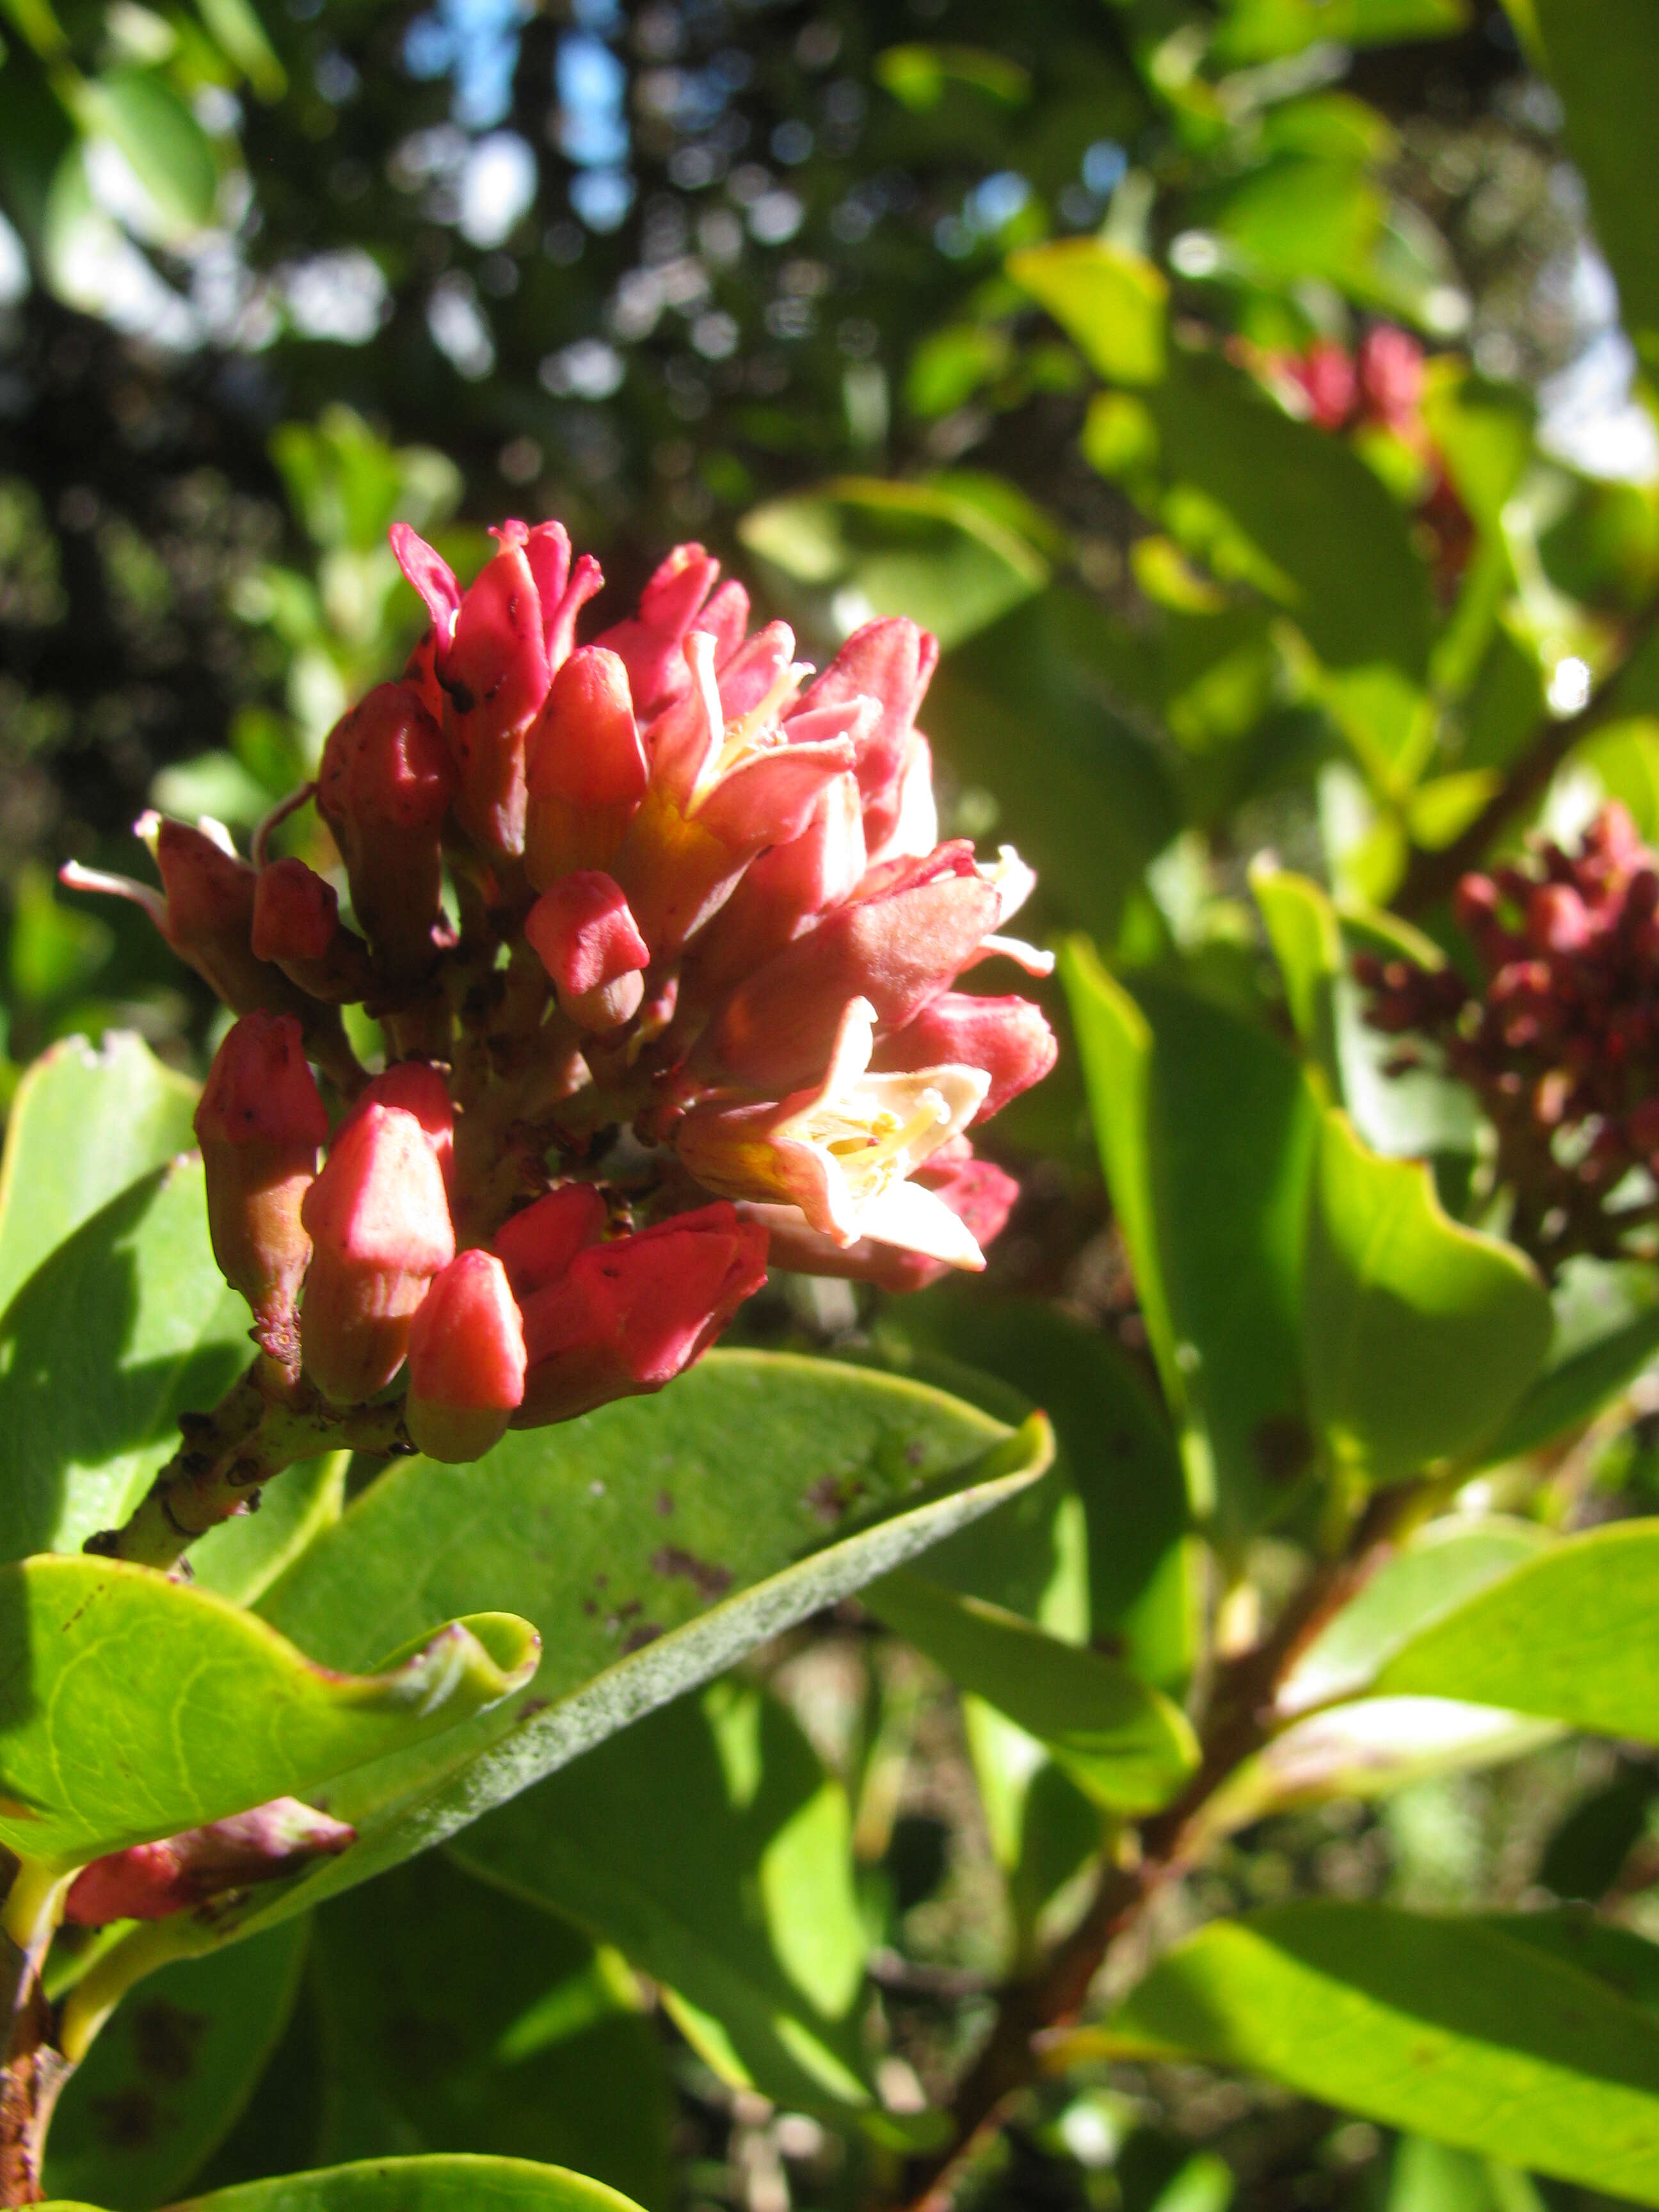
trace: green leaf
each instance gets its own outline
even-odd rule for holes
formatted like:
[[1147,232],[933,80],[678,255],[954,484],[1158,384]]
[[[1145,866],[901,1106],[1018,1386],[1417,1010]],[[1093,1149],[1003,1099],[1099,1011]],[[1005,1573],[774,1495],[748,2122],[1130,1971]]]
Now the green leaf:
[[343,1450],[289,1468],[262,1489],[258,1510],[222,1522],[190,1548],[191,1575],[196,1585],[240,1606],[252,1606],[318,1535],[337,1520],[343,1504],[350,1454]]
[[602,2184],[555,2166],[504,2158],[462,2155],[436,2155],[380,2160],[245,2185],[192,2200],[177,2212],[629,2212],[629,2200]]
[[341,1772],[454,1727],[524,1686],[536,1668],[538,1643],[526,1623],[503,1613],[483,1613],[431,1632],[376,1673],[358,1676],[325,1670],[253,1615],[149,1571],[98,1559],[41,1556],[0,1569],[0,1840],[30,1861],[68,1867],[287,1795],[309,1796]]
[[1659,74],[1659,17],[1645,0],[1600,0],[1592,7],[1578,0],[1510,0],[1510,11],[1564,104],[1567,147],[1588,190],[1596,238],[1618,283],[1622,321],[1650,368],[1659,358],[1659,252],[1644,204],[1650,165],[1651,104],[1648,95]]
[[1249,878],[1285,986],[1288,1011],[1304,1049],[1325,1078],[1332,1103],[1340,1103],[1341,1089],[1337,1048],[1335,989],[1344,965],[1341,933],[1335,909],[1326,892],[1310,878],[1283,869],[1261,855],[1250,868]]
[[1237,533],[1239,571],[1285,605],[1321,659],[1334,670],[1384,663],[1419,683],[1426,668],[1431,621],[1429,573],[1413,549],[1407,519],[1367,465],[1343,441],[1287,416],[1241,370],[1219,357],[1176,349],[1170,356],[1167,376],[1146,398],[1158,430],[1163,471],[1171,484],[1195,487]]
[[1182,1422],[1186,1464],[1195,1504],[1231,1536],[1274,1516],[1313,1463],[1313,1442],[1304,1411],[1298,1336],[1304,1228],[1319,1111],[1303,1070],[1271,1038],[1212,1005],[1166,987],[1142,982],[1133,998],[1108,975],[1084,940],[1071,940],[1061,960],[1109,1188],[1129,1253],[1144,1317],[1166,1396]]
[[1659,1742],[1659,1525],[1625,1522],[1565,1539],[1492,1584],[1414,1637],[1382,1668],[1378,1689],[1447,1697],[1509,1708],[1614,1736]]
[[853,1881],[848,1799],[775,1698],[729,1679],[659,1711],[470,1829],[453,1849],[465,1867],[569,1917],[665,1986],[674,2019],[702,2057],[726,2079],[787,2103],[822,2109],[868,2102],[857,2014],[867,1945]]
[[260,100],[269,101],[279,98],[286,87],[286,75],[249,0],[198,0],[198,8],[205,26],[225,56],[236,65]]
[[1440,1206],[1425,1166],[1382,1158],[1364,1147],[1343,1115],[1325,1115],[1314,1181],[1304,1297],[1303,1334],[1311,1413],[1335,1462],[1372,1483],[1393,1482],[1481,1442],[1513,1407],[1541,1370],[1553,1326],[1548,1297],[1530,1263],[1512,1247],[1454,1223]]
[[959,84],[985,95],[1004,107],[1020,106],[1030,94],[1030,71],[992,50],[968,46],[908,44],[885,49],[876,57],[873,73],[883,88],[913,112],[925,113],[936,107],[951,83]]
[[1199,1751],[1190,1725],[1177,1707],[1112,1661],[1047,1634],[1018,1616],[976,1599],[956,1596],[913,1573],[887,1576],[863,1593],[868,1609],[940,1667],[963,1689],[982,1698],[1046,1746],[1076,1783],[1105,1808],[1121,1813],[1148,1813],[1169,1802],[1197,1765]]
[[769,501],[747,514],[738,532],[750,550],[773,567],[783,588],[829,598],[830,622],[842,635],[878,615],[908,615],[936,633],[947,650],[1042,587],[1048,579],[1048,563],[1030,543],[989,515],[979,501],[951,495],[947,478],[924,484],[848,477]]
[[1642,2203],[1659,2204],[1659,2021],[1588,1972],[1555,1960],[1521,1938],[1524,1920],[1500,1932],[1491,1923],[1420,1917],[1382,1905],[1321,1901],[1274,1908],[1238,1922],[1213,1923],[1162,1960],[1108,2024],[1103,2040],[1119,2052],[1192,2058],[1256,2073],[1340,2108]]
[[153,1172],[95,1212],[33,1273],[0,1322],[0,1433],[6,1437],[7,1481],[0,1491],[0,1557],[76,1548],[96,1530],[119,1523],[176,1447],[178,1413],[213,1405],[247,1359],[248,1310],[221,1278],[208,1241],[201,1163],[191,1155]]
[[12,1105],[0,1170],[0,1315],[36,1267],[84,1221],[139,1177],[191,1146],[196,1085],[155,1058],[139,1036],[112,1030],[97,1048],[79,1036],[53,1045],[26,1071]]
[[217,167],[210,143],[186,105],[163,76],[153,70],[132,69],[111,72],[85,85],[82,96],[86,127],[108,136],[120,150],[152,204],[161,224],[168,231],[187,233],[206,225],[213,217],[217,190]]
[[1023,249],[1008,257],[1007,274],[1036,300],[1072,337],[1098,374],[1115,382],[1133,385],[1155,384],[1164,374],[1168,283],[1160,271],[1142,256],[1102,239],[1079,237]]
[[[574,2166],[651,2206],[667,2201],[670,2100],[659,2039],[643,2015],[627,1968],[544,1911],[510,1899],[432,1852],[319,1911],[310,1977],[320,2033],[320,2066],[326,2084],[324,2135],[317,2154],[332,2162],[417,2151],[471,2150]],[[228,1964],[243,1956],[239,1947],[218,1955]]]
[[1659,1285],[1650,1266],[1631,1262],[1601,1263],[1587,1260],[1570,1262],[1553,1295],[1555,1332],[1547,1367],[1484,1447],[1482,1459],[1494,1464],[1534,1451],[1595,1417],[1639,1374],[1659,1350]]
[[310,1932],[309,1922],[296,1919],[235,1952],[175,1963],[162,1969],[121,2006],[70,2078],[52,2118],[46,2166],[46,2185],[57,2194],[105,2201],[138,2212],[170,2201],[196,2174],[240,2116],[282,2033],[297,1994]]
[[532,1694],[432,1745],[337,1783],[326,1808],[360,1831],[354,1850],[215,1923],[214,1938],[295,1911],[437,1843],[771,1636],[863,1585],[1021,1490],[1043,1471],[1052,1447],[1040,1418],[1015,1432],[942,1395],[863,1370],[779,1355],[714,1352],[661,1398],[626,1400],[556,1429],[515,1434],[465,1474],[416,1459],[388,1468],[265,1597],[260,1608],[283,1632],[331,1665],[356,1669],[434,1618],[484,1602],[516,1607],[542,1632],[546,1652]]
[[1449,36],[1465,28],[1468,20],[1467,0],[1232,0],[1217,41],[1218,58],[1229,66],[1267,61],[1300,52],[1316,41],[1335,40],[1353,45],[1392,44],[1405,40]]

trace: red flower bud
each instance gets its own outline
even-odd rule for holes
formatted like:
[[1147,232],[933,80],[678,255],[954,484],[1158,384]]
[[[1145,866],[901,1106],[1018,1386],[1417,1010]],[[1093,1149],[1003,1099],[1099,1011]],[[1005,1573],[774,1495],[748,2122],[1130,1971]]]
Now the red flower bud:
[[374,987],[373,969],[366,945],[340,921],[337,896],[331,886],[300,859],[280,859],[260,870],[256,879],[251,940],[257,958],[276,963],[304,992],[328,1003],[343,1003],[362,1000]]
[[507,857],[523,851],[526,805],[524,735],[545,696],[550,678],[539,597],[524,544],[508,543],[491,559],[463,597],[449,651],[439,662],[438,675],[447,697],[445,727],[459,772],[454,811],[463,829],[482,851]]
[[430,964],[441,908],[440,830],[456,786],[456,769],[440,729],[409,685],[391,683],[377,687],[337,724],[325,744],[319,775],[318,807],[333,833],[345,862],[357,917],[392,974],[403,980],[420,977]]
[[1342,428],[1352,414],[1358,392],[1358,380],[1353,361],[1345,347],[1330,339],[1316,338],[1302,356],[1286,361],[1283,366],[1307,398],[1311,420],[1319,427],[1330,432]]
[[1366,411],[1396,433],[1416,429],[1424,384],[1424,350],[1419,343],[1399,327],[1384,325],[1372,328],[1361,342],[1358,359],[1358,381]]
[[865,802],[865,836],[872,856],[880,855],[896,824],[914,720],[938,661],[939,641],[907,617],[886,617],[866,624],[848,637],[830,665],[802,696],[791,720],[833,707],[845,708],[861,697],[877,701],[879,712],[860,736],[855,770]]
[[650,955],[618,885],[601,871],[582,871],[567,876],[541,895],[526,919],[525,933],[555,984],[561,1009],[582,1029],[599,1034],[619,1026],[636,1012],[643,995],[643,971]]
[[532,884],[541,890],[574,870],[607,866],[647,788],[647,763],[634,717],[625,665],[616,653],[595,646],[571,654],[555,676],[546,700],[526,738],[527,805],[525,867]]
[[1595,932],[1589,913],[1579,894],[1567,884],[1547,884],[1536,886],[1527,900],[1527,933],[1533,945],[1541,951],[1566,956],[1583,951],[1589,943]]
[[301,1212],[314,1245],[301,1317],[305,1370],[325,1395],[338,1404],[368,1400],[390,1382],[404,1360],[410,1320],[433,1277],[454,1257],[454,1238],[443,1182],[431,1143],[413,1115],[372,1103],[337,1136],[322,1170],[307,1194]]
[[719,564],[696,544],[686,544],[674,549],[653,575],[641,592],[637,613],[602,632],[595,642],[616,653],[625,664],[635,708],[643,718],[653,716],[688,686],[682,647],[719,574]]
[[528,1297],[523,1310],[529,1367],[523,1404],[513,1419],[514,1427],[536,1427],[576,1416],[618,1396],[655,1391],[695,1362],[725,1328],[740,1303],[761,1286],[766,1273],[766,1231],[740,1220],[731,1204],[716,1204],[578,1252],[562,1277]]
[[520,1304],[563,1275],[580,1250],[598,1241],[605,1228],[607,1212],[603,1194],[592,1183],[571,1182],[557,1188],[509,1218],[496,1232],[493,1249],[504,1265],[513,1292]]
[[438,1069],[425,1060],[409,1060],[396,1062],[369,1083],[336,1131],[335,1144],[371,1105],[398,1109],[415,1116],[432,1148],[448,1192],[453,1182],[455,1115],[446,1081]]
[[1016,996],[992,999],[947,991],[933,1000],[906,1024],[878,1042],[870,1063],[873,1071],[900,1072],[954,1063],[985,1070],[991,1077],[991,1085],[974,1119],[981,1124],[1049,1072],[1058,1055],[1058,1044],[1044,1014],[1034,1003]]
[[337,1855],[355,1842],[356,1831],[290,1797],[283,1797],[231,1818],[92,1861],[75,1879],[68,1893],[64,1917],[71,1925],[100,1927],[121,1919],[155,1920],[201,1905],[229,1892],[294,1874],[319,1856]]
[[427,1456],[451,1464],[479,1459],[499,1441],[524,1395],[526,1356],[522,1322],[501,1261],[480,1249],[464,1251],[434,1277],[410,1324],[406,1422],[411,1438]]
[[264,1352],[291,1374],[298,1371],[299,1343],[295,1306],[312,1246],[301,1218],[303,1200],[315,1173],[318,1148],[327,1138],[327,1117],[305,1056],[300,1024],[291,1017],[254,1012],[240,1018],[220,1045],[195,1114],[194,1127],[203,1157],[210,1241],[219,1269],[253,1310],[255,1337]]
[[732,992],[700,1043],[696,1060],[709,1071],[774,1094],[809,1084],[828,1063],[844,1008],[856,997],[869,1000],[882,1029],[899,1030],[951,982],[995,927],[1003,908],[1000,892],[975,867],[970,848],[961,842],[943,846],[925,860],[893,863],[874,890],[833,911]]

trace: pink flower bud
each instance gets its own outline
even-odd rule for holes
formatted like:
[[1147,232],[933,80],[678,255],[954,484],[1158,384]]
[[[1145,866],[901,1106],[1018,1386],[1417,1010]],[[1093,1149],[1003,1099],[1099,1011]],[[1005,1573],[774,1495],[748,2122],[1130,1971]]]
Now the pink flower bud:
[[584,871],[568,875],[542,894],[526,917],[524,933],[553,981],[562,1010],[582,1029],[599,1034],[621,1025],[636,1012],[643,995],[643,971],[650,955],[618,884],[600,871]]
[[416,979],[430,966],[441,906],[440,830],[456,787],[456,770],[442,733],[410,686],[392,683],[377,687],[336,725],[325,747],[319,776],[318,808],[336,838],[347,867],[356,916],[393,976]]
[[306,1194],[301,1214],[314,1245],[301,1316],[304,1367],[324,1395],[337,1403],[361,1403],[386,1387],[404,1361],[410,1320],[431,1279],[454,1257],[454,1237],[441,1176],[431,1144],[413,1114],[372,1103],[337,1136],[321,1172]]
[[444,726],[459,772],[454,811],[462,827],[482,852],[509,857],[523,851],[526,812],[525,734],[546,696],[550,677],[538,593],[525,544],[508,541],[489,562],[463,596],[449,652],[439,660],[438,675],[447,698]]
[[696,544],[678,546],[659,567],[641,592],[638,612],[603,632],[594,642],[617,653],[626,665],[635,707],[642,717],[650,718],[687,687],[682,647],[719,574],[719,564]]
[[363,1000],[374,987],[373,969],[366,945],[340,921],[337,896],[331,886],[300,859],[280,858],[259,871],[256,880],[251,941],[256,957],[276,963],[299,988],[325,1002],[344,1003]]
[[697,1062],[709,1071],[774,1095],[810,1083],[828,1062],[844,1009],[855,998],[869,1000],[882,1029],[902,1029],[975,957],[1003,912],[1000,894],[975,867],[970,847],[959,842],[941,847],[926,860],[892,863],[865,895],[836,909],[738,987],[728,997],[698,1046]]
[[1569,885],[1552,883],[1537,885],[1528,897],[1527,909],[1527,933],[1532,944],[1540,951],[1558,955],[1569,955],[1583,951],[1595,934],[1591,917],[1578,893]]
[[696,1361],[722,1332],[740,1303],[761,1286],[766,1272],[766,1231],[741,1219],[729,1204],[716,1204],[577,1252],[563,1275],[527,1298],[523,1311],[529,1367],[523,1404],[513,1419],[514,1426],[531,1428],[574,1417],[617,1397],[657,1390]]
[[527,804],[525,866],[532,884],[541,890],[574,870],[605,866],[613,855],[647,786],[647,761],[634,718],[626,669],[618,654],[595,646],[573,653],[560,668],[526,739]]
[[1362,341],[1358,356],[1358,380],[1366,410],[1391,429],[1401,433],[1416,428],[1424,383],[1424,352],[1421,344],[1404,331],[1384,324],[1370,330]]
[[1358,388],[1353,360],[1345,347],[1330,339],[1316,338],[1302,356],[1287,361],[1284,366],[1308,399],[1310,418],[1320,428],[1332,431],[1340,428],[1352,414]]
[[411,1438],[428,1456],[450,1464],[480,1459],[505,1434],[510,1416],[524,1396],[526,1357],[522,1322],[501,1261],[480,1249],[463,1251],[434,1277],[410,1326],[406,1421]]
[[319,1856],[337,1855],[356,1841],[356,1831],[291,1797],[283,1797],[230,1818],[93,1861],[74,1879],[67,1897],[64,1918],[71,1925],[100,1927],[121,1919],[155,1920],[199,1906],[228,1893],[295,1873]]
[[901,1029],[884,1036],[877,1044],[870,1064],[876,1072],[901,1072],[956,1062],[987,1071],[991,1085],[974,1119],[981,1124],[1048,1073],[1058,1056],[1058,1044],[1044,1014],[1034,1003],[1016,996],[991,999],[947,991],[933,1000]]
[[865,803],[865,835],[872,855],[881,853],[896,825],[902,797],[902,787],[915,717],[939,659],[938,640],[906,617],[886,617],[866,623],[847,639],[827,669],[802,696],[791,720],[816,714],[829,707],[845,708],[861,697],[877,701],[879,712],[860,737],[855,769]]
[[855,777],[849,772],[836,775],[821,789],[807,825],[798,837],[773,846],[752,861],[726,903],[699,933],[686,958],[686,990],[692,1002],[708,1005],[787,945],[812,921],[851,896],[866,872],[860,795]]
[[300,1024],[291,1017],[254,1012],[240,1018],[219,1046],[195,1115],[194,1127],[203,1157],[210,1241],[219,1269],[253,1310],[255,1337],[266,1354],[290,1373],[297,1372],[299,1346],[295,1307],[312,1245],[301,1219],[302,1201],[315,1174],[318,1149],[327,1138],[327,1117],[305,1055]]
[[447,1085],[441,1072],[428,1062],[416,1059],[395,1062],[368,1085],[353,1107],[341,1122],[335,1136],[335,1144],[371,1105],[398,1109],[415,1117],[431,1146],[447,1192],[453,1182],[455,1115]]
[[493,1249],[504,1265],[513,1292],[520,1304],[563,1275],[580,1250],[600,1239],[608,1217],[603,1194],[591,1183],[570,1182],[557,1188],[509,1218],[496,1232]]

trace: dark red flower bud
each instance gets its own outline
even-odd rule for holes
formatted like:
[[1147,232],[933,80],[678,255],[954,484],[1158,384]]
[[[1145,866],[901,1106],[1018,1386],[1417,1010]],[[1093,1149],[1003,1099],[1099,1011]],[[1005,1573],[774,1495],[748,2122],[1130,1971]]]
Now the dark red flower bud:
[[560,1008],[581,1029],[597,1034],[615,1029],[632,1018],[643,999],[643,970],[650,957],[620,888],[609,876],[596,869],[568,875],[543,893],[526,917],[524,933],[555,984]]
[[373,969],[366,945],[340,921],[338,897],[330,884],[298,858],[278,859],[259,871],[256,880],[251,941],[256,957],[276,963],[289,978],[310,995],[329,1003],[359,1002],[374,988]]
[[558,1187],[509,1218],[496,1232],[493,1248],[506,1268],[511,1289],[521,1305],[532,1294],[562,1278],[580,1250],[599,1239],[606,1225],[607,1210],[602,1193],[592,1183],[571,1182]]
[[406,1422],[412,1441],[429,1457],[453,1465],[476,1461],[499,1442],[524,1395],[526,1355],[521,1318],[501,1261],[480,1249],[462,1252],[434,1277],[410,1324]]
[[234,1816],[153,1843],[135,1846],[92,1862],[75,1878],[67,1895],[64,1918],[71,1925],[99,1927],[122,1919],[155,1920],[199,1906],[228,1893],[294,1874],[319,1856],[337,1855],[356,1841],[356,1830],[286,1796]]
[[372,1103],[337,1137],[325,1166],[304,1198],[301,1218],[314,1243],[301,1317],[305,1370],[325,1396],[339,1404],[357,1403],[372,1397],[393,1379],[406,1354],[410,1320],[433,1277],[454,1257],[454,1237],[441,1176],[431,1143],[414,1115]]
[[607,866],[647,787],[647,762],[633,714],[626,667],[617,653],[595,646],[573,653],[561,666],[526,739],[527,803],[525,869],[532,885],[542,890],[572,871]]
[[318,1149],[327,1139],[327,1116],[305,1056],[300,1024],[291,1017],[254,1012],[240,1018],[218,1048],[195,1115],[194,1127],[203,1157],[210,1241],[219,1269],[253,1310],[255,1337],[266,1353],[289,1372],[297,1372],[299,1344],[295,1308],[312,1244],[301,1219],[302,1202],[315,1175]]
[[636,1233],[581,1249],[559,1279],[529,1297],[522,1309],[529,1364],[523,1404],[512,1420],[514,1426],[534,1427],[574,1417],[617,1397],[657,1390],[696,1360],[726,1326],[739,1304],[760,1287],[765,1278],[767,1239],[765,1229],[740,1220],[734,1207],[724,1202],[678,1216]]
[[432,963],[434,927],[441,916],[441,828],[456,787],[457,772],[441,732],[410,686],[389,683],[377,687],[337,723],[325,744],[319,775],[318,807],[333,833],[345,862],[356,915],[392,975],[400,979],[418,979]]
[[1533,889],[1527,903],[1527,934],[1540,951],[1559,955],[1570,955],[1581,951],[1590,941],[1595,929],[1585,903],[1576,890],[1563,884],[1544,884]]

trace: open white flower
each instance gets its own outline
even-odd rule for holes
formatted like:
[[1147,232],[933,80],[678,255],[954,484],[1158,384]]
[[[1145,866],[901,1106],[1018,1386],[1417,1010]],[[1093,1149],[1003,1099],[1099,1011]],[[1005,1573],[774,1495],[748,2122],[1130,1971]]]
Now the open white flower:
[[863,1238],[901,1247],[963,1268],[981,1268],[984,1258],[969,1230],[938,1195],[910,1181],[913,1173],[969,1123],[987,1093],[989,1079],[983,1070],[955,1064],[895,1074],[871,1073],[876,1009],[861,997],[845,1008],[825,1078],[817,1087],[775,1103],[738,1107],[711,1101],[688,1114],[675,1138],[680,1156],[701,1183],[725,1195],[757,1203],[763,1212],[805,1224],[845,1249]]

